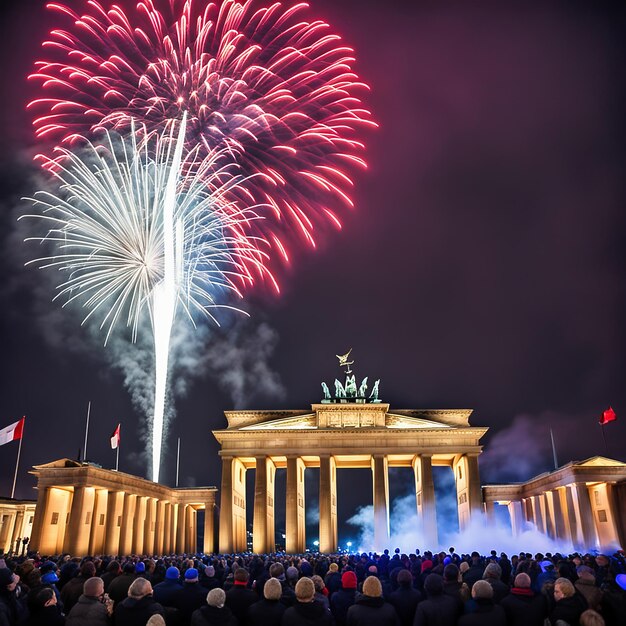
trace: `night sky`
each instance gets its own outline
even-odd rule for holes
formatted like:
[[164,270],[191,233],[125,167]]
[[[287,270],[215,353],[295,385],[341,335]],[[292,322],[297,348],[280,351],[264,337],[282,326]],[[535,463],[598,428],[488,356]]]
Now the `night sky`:
[[[357,54],[357,72],[372,88],[366,100],[381,128],[365,134],[369,169],[356,177],[355,211],[343,213],[343,230],[328,229],[320,238],[317,250],[296,250],[291,266],[280,273],[281,296],[262,288],[249,297],[250,321],[226,323],[192,376],[185,374],[187,393],[175,399],[177,417],[171,426],[162,469],[162,482],[174,483],[177,436],[182,438],[180,486],[220,485],[218,446],[210,430],[225,427],[224,409],[305,409],[321,398],[320,382],[341,376],[335,356],[352,347],[357,377],[381,378],[381,398],[395,408],[474,408],[471,424],[490,427],[481,464],[483,482],[526,479],[550,468],[552,457],[548,428],[553,428],[560,463],[606,453],[597,417],[611,404],[619,419],[606,427],[609,456],[626,461],[626,202],[625,57],[626,7],[604,2],[442,3],[359,0],[311,0],[310,15],[327,19]],[[75,458],[83,444],[86,404],[92,403],[88,458],[109,468],[115,465],[108,439],[118,421],[122,423],[120,470],[146,476],[140,413],[134,409],[120,373],[106,360],[105,351],[80,325],[80,317],[60,310],[41,271],[22,268],[29,254],[15,220],[25,209],[18,199],[36,191],[36,170],[31,164],[35,141],[26,104],[37,92],[26,81],[47,31],[56,25],[42,0],[9,0],[0,9],[2,112],[0,119],[0,364],[0,428],[27,415],[16,498],[36,498],[28,467],[63,457]],[[359,504],[372,503],[366,475],[339,471],[341,527]],[[10,495],[17,443],[0,448],[0,494]],[[412,490],[408,473],[392,473],[392,498]],[[311,470],[306,486],[311,500],[316,498],[317,470]],[[347,489],[357,476],[364,489]]]

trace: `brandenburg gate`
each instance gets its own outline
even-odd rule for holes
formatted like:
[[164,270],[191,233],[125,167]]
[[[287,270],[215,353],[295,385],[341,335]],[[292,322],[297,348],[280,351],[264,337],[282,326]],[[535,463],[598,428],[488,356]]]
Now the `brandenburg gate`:
[[327,387],[323,385],[325,398],[321,403],[312,405],[310,411],[226,411],[227,428],[212,431],[221,446],[222,470],[219,546],[220,553],[242,552],[247,550],[246,521],[246,471],[255,468],[253,531],[253,552],[266,553],[275,550],[275,529],[274,510],[276,469],[286,468],[286,550],[290,553],[305,552],[305,473],[307,468],[319,467],[319,551],[332,552],[338,548],[337,521],[337,491],[336,470],[342,468],[371,468],[373,483],[374,532],[376,550],[386,547],[389,536],[389,467],[411,467],[414,473],[417,511],[428,545],[437,545],[437,530],[432,466],[451,466],[455,476],[460,529],[464,529],[472,517],[481,514],[483,508],[477,456],[481,453],[480,439],[488,429],[469,425],[470,410],[391,410],[390,405],[377,400],[378,382],[372,398],[358,397],[352,376],[353,394],[350,394],[350,376],[345,389],[340,385],[335,399],[331,399]]

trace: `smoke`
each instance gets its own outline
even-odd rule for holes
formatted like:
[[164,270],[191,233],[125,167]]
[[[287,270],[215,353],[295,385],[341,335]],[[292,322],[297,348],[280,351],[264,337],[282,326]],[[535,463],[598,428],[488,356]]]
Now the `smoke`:
[[545,412],[537,416],[523,414],[515,417],[511,426],[493,436],[486,449],[479,457],[480,472],[483,482],[499,482],[503,483],[513,481],[522,482],[553,468],[553,457],[551,449],[550,427],[557,428],[569,419],[564,415],[552,412]]

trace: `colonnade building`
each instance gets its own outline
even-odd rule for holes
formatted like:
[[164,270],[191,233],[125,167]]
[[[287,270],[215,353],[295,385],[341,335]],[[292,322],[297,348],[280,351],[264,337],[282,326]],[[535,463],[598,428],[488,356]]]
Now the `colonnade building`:
[[17,500],[9,498],[0,498],[0,553],[7,553],[10,551],[20,553],[22,549],[26,550],[26,546],[22,544],[22,539],[30,537],[34,520],[35,512],[35,502],[28,500]]
[[626,545],[626,464],[612,459],[597,456],[582,462],[571,462],[554,471],[542,474],[524,483],[503,485],[489,485],[482,488],[487,516],[493,520],[495,516],[495,506],[500,505],[508,508],[513,534],[518,535],[530,524],[547,536],[583,551],[593,548],[608,549]]
[[246,500],[246,471],[255,469],[253,529],[253,552],[266,553],[275,550],[275,521],[274,510],[276,469],[286,468],[286,550],[290,553],[304,552],[306,547],[305,528],[305,473],[308,468],[319,467],[319,550],[332,553],[338,549],[337,520],[337,468],[370,468],[372,473],[374,520],[374,550],[387,547],[389,536],[389,467],[411,467],[414,473],[417,512],[428,545],[437,545],[437,528],[432,467],[438,465],[451,466],[455,474],[459,527],[464,530],[472,517],[482,514],[481,486],[477,459],[482,449],[479,443],[487,428],[469,426],[470,410],[390,410],[390,405],[382,402],[344,402],[312,404],[310,411],[226,411],[227,428],[212,431],[221,446],[222,476],[220,500],[219,551],[225,553],[247,551]]
[[198,511],[204,508],[204,552],[213,552],[215,493],[216,487],[194,488],[170,488],[135,476],[65,459],[37,466],[30,472],[37,477],[37,501],[29,548],[44,554],[58,554],[64,552],[74,555],[101,554],[150,554],[188,553],[197,551]]

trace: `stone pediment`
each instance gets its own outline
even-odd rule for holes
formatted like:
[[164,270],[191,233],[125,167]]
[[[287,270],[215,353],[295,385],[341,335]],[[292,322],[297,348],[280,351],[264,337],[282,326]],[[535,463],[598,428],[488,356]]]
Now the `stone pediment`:
[[596,456],[576,464],[580,466],[593,467],[625,467],[626,463],[613,459],[601,456]]
[[316,418],[314,414],[292,417],[280,418],[240,427],[239,430],[290,430],[313,429],[317,428]]

